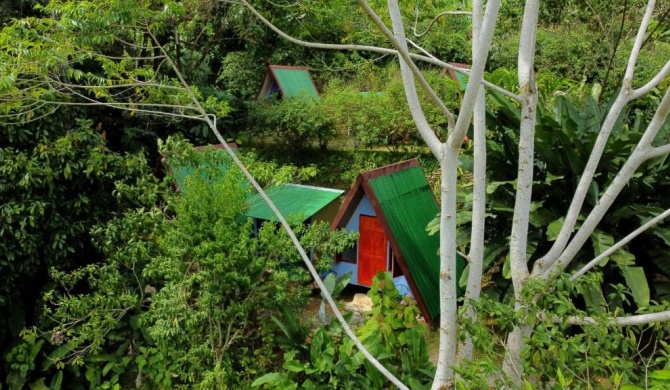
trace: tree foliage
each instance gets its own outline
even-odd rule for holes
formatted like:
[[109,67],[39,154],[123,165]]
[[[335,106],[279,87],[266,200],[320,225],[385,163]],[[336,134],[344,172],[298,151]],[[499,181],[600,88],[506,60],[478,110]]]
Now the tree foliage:
[[[253,387],[288,388],[325,389],[353,389],[361,387],[379,389],[386,388],[390,384],[360,353],[355,351],[351,340],[343,338],[342,331],[336,322],[326,327],[321,327],[310,333],[306,326],[298,321],[287,312],[280,318],[275,318],[283,333],[283,345],[286,350],[281,371],[267,374],[253,381]],[[358,331],[358,336],[379,360],[392,369],[396,375],[415,389],[424,389],[428,387],[434,373],[434,367],[428,358],[428,351],[425,338],[426,330],[425,325],[417,321],[419,311],[415,301],[410,298],[400,296],[391,278],[387,273],[378,272],[368,293],[373,302],[373,311],[367,321]],[[306,334],[309,341],[307,345],[295,336]]]
[[[202,164],[188,176],[179,194],[166,190],[172,178],[159,185],[149,174],[135,185],[117,183],[117,197],[134,201],[137,207],[118,214],[109,221],[94,225],[91,230],[94,245],[104,256],[104,261],[67,270],[49,269],[53,285],[44,295],[42,317],[37,325],[22,332],[23,342],[17,344],[7,356],[9,381],[15,389],[25,384],[54,383],[92,387],[127,387],[131,385],[164,388],[196,387],[205,389],[246,386],[257,374],[275,366],[274,327],[269,318],[281,308],[291,310],[300,307],[309,291],[308,275],[289,238],[272,223],[265,224],[254,238],[252,223],[243,215],[249,189],[235,170],[212,169],[224,155],[220,152],[170,149],[184,146],[183,142],[168,141],[164,151],[175,160],[188,161],[188,156],[199,156]],[[325,223],[296,229],[319,264],[351,243],[354,237],[344,232],[331,233]]]

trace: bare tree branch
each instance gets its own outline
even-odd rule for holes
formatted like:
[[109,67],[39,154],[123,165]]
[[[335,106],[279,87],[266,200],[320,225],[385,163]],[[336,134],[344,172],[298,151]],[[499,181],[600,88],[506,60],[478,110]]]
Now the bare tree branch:
[[595,258],[588,263],[569,278],[573,281],[584,275],[587,272],[604,259],[608,257],[615,252],[626,245],[636,237],[647,230],[653,227],[665,219],[670,215],[670,208],[659,215],[650,220],[632,232]]
[[655,322],[668,321],[670,320],[670,310],[660,312],[618,317],[600,319],[592,317],[588,317],[571,316],[562,318],[545,314],[539,314],[537,319],[544,320],[549,320],[555,323],[561,323],[571,325],[585,326],[588,325],[600,325],[605,324],[611,326],[617,326],[619,327],[643,325]]
[[[467,285],[465,294],[466,302],[478,301],[480,297],[483,269],[483,262],[485,243],[486,191],[486,111],[485,92],[484,88],[480,87],[479,95],[476,101],[473,116],[473,125],[474,131],[473,140],[474,146],[473,150],[474,160],[473,178],[471,235],[468,262],[469,271]],[[473,53],[478,53],[477,46],[483,21],[483,0],[474,0],[473,5],[473,11],[472,15],[473,25],[472,29],[473,33]],[[458,348],[458,359],[472,359],[474,350],[471,334],[466,334],[465,339]],[[476,323],[477,315],[471,304],[466,303],[465,317]],[[474,57],[473,62],[483,60]]]
[[487,2],[486,10],[484,15],[481,29],[478,37],[478,41],[476,45],[477,53],[473,53],[473,58],[477,58],[481,60],[473,63],[470,71],[468,84],[465,91],[461,104],[461,109],[454,130],[451,132],[447,141],[448,146],[455,149],[459,147],[462,143],[472,117],[480,86],[483,80],[484,70],[491,44],[494,28],[497,20],[500,4],[500,0],[492,0]]
[[[534,65],[535,45],[539,13],[539,0],[530,0],[525,3],[523,20],[520,35],[518,59],[518,76],[521,93],[521,119],[518,149],[518,156],[517,184],[510,242],[510,267],[515,300],[515,311],[521,311],[524,305],[524,299],[521,293],[529,275],[527,259],[527,246],[533,178],[534,144],[538,95]],[[526,321],[514,327],[507,339],[507,352],[503,365],[503,370],[517,387],[521,388],[523,384],[523,376],[519,374],[522,370],[521,352],[525,344],[525,340],[532,332],[534,328],[533,324]]]
[[[218,130],[216,123],[216,116],[207,113],[198,100],[189,84],[185,80],[169,56],[165,59],[169,64],[182,84],[185,90],[201,115],[201,119],[205,121],[234,163],[242,172],[253,187],[267,204],[287,233],[315,281],[321,292],[331,308],[335,316],[347,335],[366,358],[383,375],[396,386],[400,389],[405,390],[409,390],[406,386],[381,364],[365,347],[360,341],[344,318],[337,305],[324,284],[294,232],[293,230],[267,194],[228,145],[225,139]],[[167,57],[167,53],[152,34],[155,44]]]
[[[624,108],[636,95],[631,91],[635,65],[639,51],[653,11],[655,0],[650,0],[647,6],[646,12],[637,34],[636,40],[629,59],[621,91],[617,97],[604,121],[577,187],[561,230],[548,253],[536,262],[533,272],[534,276],[545,273],[557,260],[568,244],[592,181],[605,149],[607,142],[616,123]],[[667,71],[665,66],[661,72]],[[646,89],[642,86],[641,90]]]
[[454,116],[446,107],[439,97],[434,92],[414,63],[408,55],[408,50],[404,34],[404,27],[399,15],[393,14],[391,2],[389,5],[394,31],[392,32],[386,27],[378,16],[365,0],[358,0],[359,4],[370,18],[391,42],[395,47],[398,53],[405,92],[410,111],[420,133],[433,155],[440,159],[442,155],[442,144],[428,122],[420,104],[415,84],[415,75],[420,75],[419,80],[422,85],[428,92],[433,102],[438,101],[440,102],[439,108],[447,117]]
[[645,85],[635,90],[631,94],[631,99],[636,99],[650,92],[654,88],[655,88],[664,80],[670,75],[670,60],[668,60],[661,70]]
[[[562,271],[572,260],[602,219],[619,194],[627,184],[639,166],[643,163],[656,155],[649,155],[654,149],[650,146],[670,113],[670,89],[668,89],[660,103],[651,122],[645,131],[637,146],[589,214],[569,244],[556,261],[548,268],[543,277],[548,278],[555,278],[558,272]],[[656,150],[664,151],[669,150],[665,146]]]
[[650,159],[662,156],[670,153],[670,144],[668,144],[661,146],[652,148],[648,153],[647,156],[647,160]]
[[[283,38],[295,44],[306,47],[313,48],[331,50],[366,51],[384,54],[398,55],[397,50],[374,46],[341,44],[333,44],[317,43],[300,40],[292,37],[278,28],[264,17],[251,5],[245,0],[241,0],[241,4],[246,7],[267,26]],[[435,58],[411,53],[408,54],[412,59],[421,61],[471,76],[470,70],[464,69]],[[498,86],[482,79],[482,84],[516,101],[520,101],[520,97],[512,92]]]
[[418,20],[418,12],[417,10],[415,22],[413,29],[413,33],[415,37],[422,37],[431,30],[434,23],[442,17],[452,15],[457,15],[472,16],[472,12],[466,11],[446,11],[439,14],[434,17],[430,22],[427,28],[421,33],[417,33],[417,29],[416,31]]

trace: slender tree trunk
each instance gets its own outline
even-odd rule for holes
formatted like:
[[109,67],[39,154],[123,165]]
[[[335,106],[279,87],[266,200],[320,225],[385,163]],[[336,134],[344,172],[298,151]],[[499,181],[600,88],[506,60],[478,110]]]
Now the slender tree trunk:
[[[525,5],[518,59],[518,74],[521,93],[521,123],[520,128],[517,185],[510,243],[510,265],[515,301],[515,311],[520,310],[524,305],[523,298],[521,293],[525,283],[529,277],[529,271],[527,263],[527,244],[533,177],[534,153],[534,141],[538,95],[535,81],[534,62],[535,40],[538,20],[539,6],[539,0],[528,0]],[[506,348],[506,358],[503,367],[503,372],[508,375],[519,388],[522,384],[523,376],[520,355],[524,345],[524,337],[530,334],[533,325],[517,325],[508,338]]]
[[[515,327],[512,332],[508,335],[505,347],[505,355],[503,365],[503,371],[514,384],[518,388],[522,388],[524,379],[524,373],[522,364],[521,353],[525,345],[525,339],[531,335],[535,324],[535,320],[531,320],[525,324]],[[521,304],[517,304],[515,308],[516,311],[521,310]]]
[[[466,304],[465,318],[477,322],[477,316],[473,308],[469,305],[469,301],[476,301],[480,298],[482,278],[485,230],[486,196],[486,122],[485,91],[483,86],[480,88],[473,113],[474,134],[473,138],[474,148],[474,158],[472,214],[472,227],[468,260],[469,271],[465,296]],[[483,0],[476,0],[473,4],[473,53],[479,53],[478,48],[483,15]],[[463,341],[458,348],[458,360],[472,359],[473,353],[473,346],[471,334],[466,333]],[[473,63],[482,59],[473,58]]]
[[445,146],[443,154],[444,158],[440,161],[441,173],[441,182],[440,247],[440,302],[441,312],[439,333],[440,338],[437,369],[432,388],[434,390],[446,388],[452,384],[453,378],[453,367],[456,363],[457,341],[457,300],[456,289],[457,285],[456,264],[456,217],[455,213],[456,207],[458,150]]
[[[535,120],[535,113],[537,102],[537,95],[534,91],[534,83],[524,86],[529,90],[523,94],[529,98],[523,101],[521,113],[523,118],[520,131],[519,152],[519,159],[516,200],[510,244],[510,266],[514,291],[514,297],[516,301],[515,308],[517,313],[525,304],[521,293],[525,283],[529,277],[529,272],[527,264],[527,240],[532,190]],[[523,372],[520,362],[520,353],[524,345],[524,338],[530,335],[534,325],[530,324],[515,327],[508,338],[506,348],[506,357],[502,372],[507,374],[517,386],[521,387],[523,379]]]

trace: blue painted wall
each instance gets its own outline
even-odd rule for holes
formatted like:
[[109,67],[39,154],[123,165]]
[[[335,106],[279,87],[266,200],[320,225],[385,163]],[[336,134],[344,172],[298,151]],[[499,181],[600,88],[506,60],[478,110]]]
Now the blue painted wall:
[[[348,223],[346,227],[348,232],[359,232],[359,218],[361,214],[371,216],[377,216],[372,206],[368,197],[364,195]],[[345,262],[342,261],[337,264],[333,264],[332,268],[335,273],[339,277],[348,273],[352,274],[349,284],[359,285],[357,276],[357,264]],[[396,286],[402,295],[413,296],[403,275],[393,279]],[[389,245],[387,256],[389,264],[387,264],[387,270],[391,270],[390,246]]]
[[[365,194],[364,196],[357,206],[356,209],[348,223],[345,229],[349,232],[359,232],[359,218],[361,214],[371,216],[377,216],[372,206],[368,197]],[[348,273],[352,273],[352,276],[350,280],[350,284],[358,285],[357,264],[345,262],[343,261],[333,265],[333,270],[338,277]]]

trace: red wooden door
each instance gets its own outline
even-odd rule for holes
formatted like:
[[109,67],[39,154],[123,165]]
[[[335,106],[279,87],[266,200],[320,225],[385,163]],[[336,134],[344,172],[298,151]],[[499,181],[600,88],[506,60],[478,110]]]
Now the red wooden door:
[[360,235],[358,249],[358,284],[366,286],[371,286],[373,278],[378,271],[385,271],[387,267],[387,239],[379,220],[373,216],[360,215],[359,222],[359,231]]

